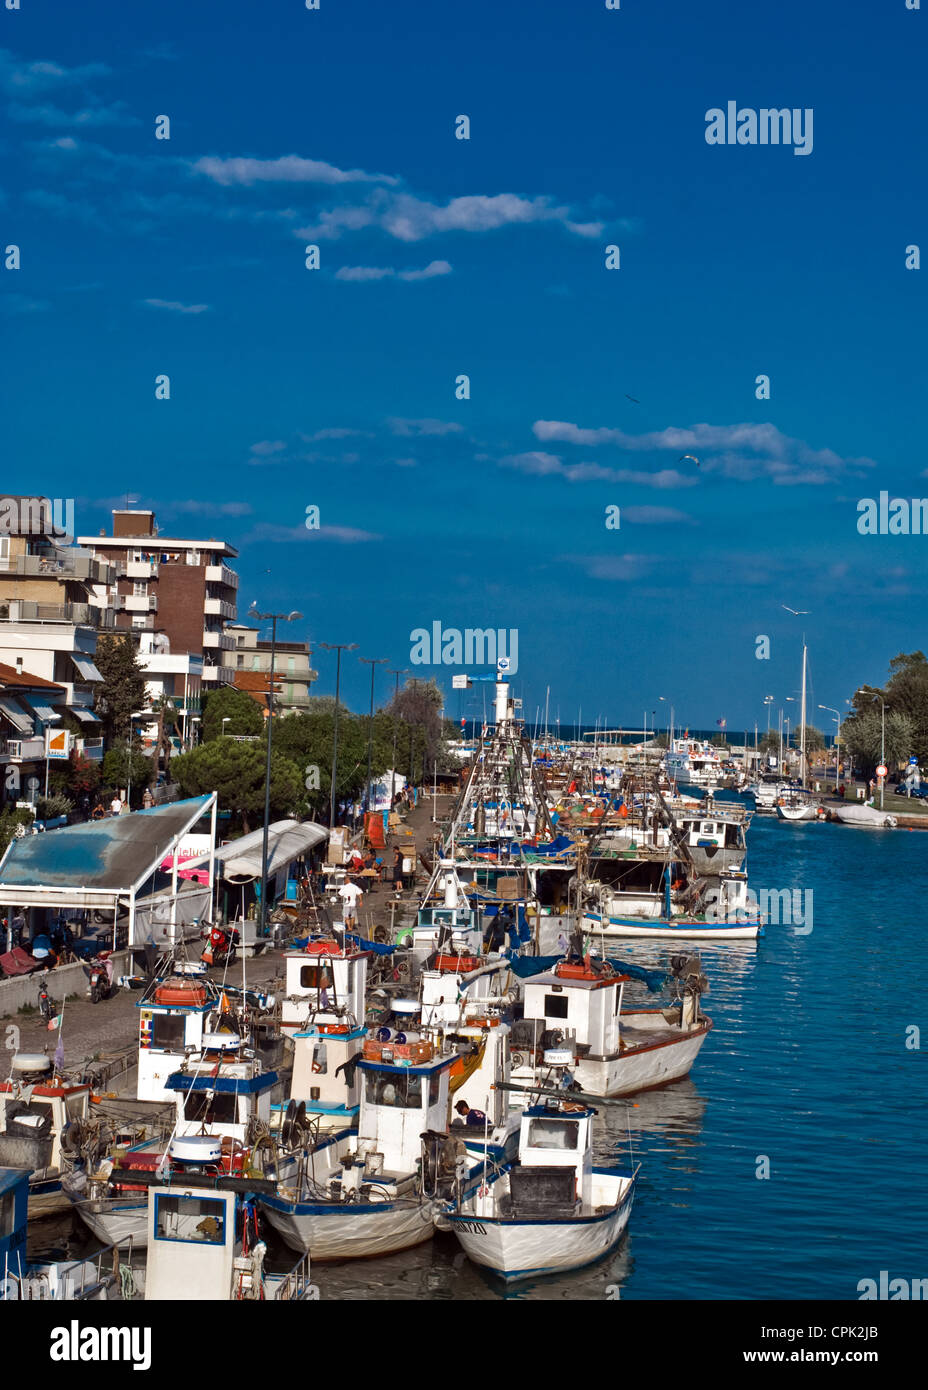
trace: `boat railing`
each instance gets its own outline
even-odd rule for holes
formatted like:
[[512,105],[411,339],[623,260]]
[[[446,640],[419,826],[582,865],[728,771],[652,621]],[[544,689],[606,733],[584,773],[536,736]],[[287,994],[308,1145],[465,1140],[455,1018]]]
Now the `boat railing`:
[[274,1288],[272,1294],[272,1299],[276,1301],[297,1301],[305,1299],[308,1295],[312,1288],[310,1276],[310,1254],[307,1250],[299,1259],[293,1267]]

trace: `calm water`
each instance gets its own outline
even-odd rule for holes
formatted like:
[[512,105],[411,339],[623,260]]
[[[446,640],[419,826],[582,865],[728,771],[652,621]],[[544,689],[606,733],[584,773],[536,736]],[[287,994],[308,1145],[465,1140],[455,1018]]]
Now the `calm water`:
[[[627,1151],[626,1119],[642,1172],[628,1232],[615,1255],[589,1270],[530,1284],[505,1296],[528,1299],[602,1299],[607,1285],[618,1285],[620,1298],[858,1298],[857,1282],[886,1268],[892,1277],[928,1276],[928,1213],[925,1052],[905,1048],[906,1025],[921,1025],[928,1049],[928,1013],[925,1008],[924,895],[928,832],[872,832],[831,825],[792,826],[757,816],[749,833],[749,871],[752,888],[814,890],[812,932],[802,936],[790,925],[771,926],[761,943],[700,944],[711,990],[704,1004],[715,1025],[688,1080],[603,1111],[598,1122],[601,1155]],[[453,1237],[441,1236],[418,1250],[384,1260],[317,1265],[313,1274],[324,1298],[498,1298],[502,1287],[463,1258]],[[681,948],[631,942],[626,957],[648,964]],[[770,1180],[755,1177],[759,1154],[770,1158]]]
[[[590,1269],[508,1290],[468,1262],[452,1236],[442,1235],[416,1250],[379,1260],[318,1264],[312,1273],[324,1299],[602,1299],[609,1284],[620,1298],[857,1298],[857,1282],[887,1269],[891,1277],[928,1277],[926,1067],[924,1051],[906,1049],[906,1026],[921,1026],[928,1049],[923,912],[928,832],[870,832],[832,825],[791,826],[758,816],[749,831],[749,871],[752,888],[813,890],[812,932],[804,935],[792,925],[770,926],[760,943],[700,944],[710,990],[704,1005],[715,1025],[688,1080],[625,1105],[602,1108],[598,1122],[599,1157],[632,1154],[643,1165],[628,1233],[614,1255]],[[663,963],[684,945],[635,942],[624,953],[641,964]],[[770,1159],[770,1179],[756,1178],[759,1156]]]

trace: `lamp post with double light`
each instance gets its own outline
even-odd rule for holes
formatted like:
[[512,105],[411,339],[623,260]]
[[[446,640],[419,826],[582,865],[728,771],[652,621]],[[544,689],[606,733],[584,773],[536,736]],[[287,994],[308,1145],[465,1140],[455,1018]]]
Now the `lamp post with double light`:
[[321,642],[317,645],[326,650],[336,650],[337,657],[336,685],[333,736],[333,747],[330,796],[330,828],[334,829],[335,819],[338,729],[341,652],[345,651],[356,650],[359,645],[355,643],[347,644],[332,644]]

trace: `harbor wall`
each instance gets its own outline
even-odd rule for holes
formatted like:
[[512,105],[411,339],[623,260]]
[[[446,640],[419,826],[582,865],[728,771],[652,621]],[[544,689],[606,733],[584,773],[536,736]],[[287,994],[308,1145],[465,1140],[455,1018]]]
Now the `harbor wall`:
[[[0,980],[0,1017],[11,1017],[24,1005],[30,1005],[36,1010],[40,981],[44,984],[50,999],[60,1001],[72,994],[84,995],[87,985],[87,978],[80,963],[61,965],[48,972],[39,972],[10,979]],[[114,978],[131,970],[130,957],[128,951],[114,953]]]

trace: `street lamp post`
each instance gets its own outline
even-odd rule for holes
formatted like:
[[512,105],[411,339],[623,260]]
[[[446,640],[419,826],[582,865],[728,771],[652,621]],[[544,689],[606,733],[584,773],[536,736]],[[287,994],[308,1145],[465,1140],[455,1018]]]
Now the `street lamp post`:
[[359,644],[331,644],[320,641],[319,646],[327,650],[337,650],[337,664],[333,740],[333,749],[330,794],[330,828],[334,828],[335,822],[335,796],[337,765],[337,751],[341,655],[342,651],[356,650]]
[[232,717],[228,716],[222,717],[221,724],[221,737],[225,736],[225,731],[224,727],[227,722],[231,722]]
[[395,791],[396,761],[397,731],[397,719],[398,688],[399,676],[410,673],[408,669],[387,672],[395,676],[394,706],[393,721],[393,744],[391,774],[391,810]]
[[267,697],[267,739],[265,805],[262,850],[262,867],[259,933],[262,937],[266,931],[267,917],[267,883],[272,741],[274,686],[276,643],[276,626],[278,621],[300,621],[304,615],[296,611],[285,614],[262,613],[257,611],[256,603],[252,603],[249,612],[250,616],[262,621],[271,621],[272,625],[270,666]]
[[366,783],[365,811],[370,812],[372,756],[372,741],[374,698],[374,686],[375,668],[377,664],[388,664],[388,658],[376,659],[362,658],[358,661],[371,665],[371,681],[368,742],[367,776]]
[[835,746],[835,786],[836,794],[839,782],[839,758],[840,736],[840,715],[838,710],[819,703],[818,708],[833,714],[835,718],[836,727]]
[[[881,700],[881,766],[885,767],[885,702]],[[880,806],[881,812],[884,808],[884,799],[885,771],[880,777]]]

